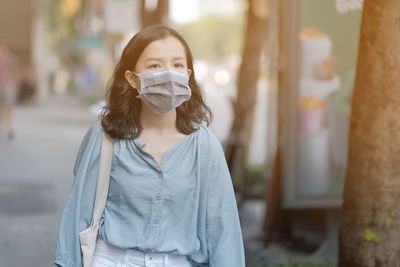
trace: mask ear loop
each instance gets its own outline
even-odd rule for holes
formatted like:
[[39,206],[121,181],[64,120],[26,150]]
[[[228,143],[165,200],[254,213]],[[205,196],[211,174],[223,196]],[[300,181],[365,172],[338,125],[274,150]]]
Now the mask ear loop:
[[[139,81],[139,85],[140,83],[141,85],[140,80],[141,82],[140,78],[140,74],[136,73],[137,72],[132,71],[133,75],[135,75],[137,79],[136,84],[137,86]],[[138,93],[136,97],[139,97],[140,95],[139,89],[137,88],[138,86],[134,87],[133,87],[136,91]]]
[[[139,74],[132,70],[128,70],[137,77],[140,82],[141,79],[140,78],[141,74]],[[134,87],[131,88],[135,89],[138,94],[136,97],[137,98],[139,97],[141,93],[139,92],[138,88]]]

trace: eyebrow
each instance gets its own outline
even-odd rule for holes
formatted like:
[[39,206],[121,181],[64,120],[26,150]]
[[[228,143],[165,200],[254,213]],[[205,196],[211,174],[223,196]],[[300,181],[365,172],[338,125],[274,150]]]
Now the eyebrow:
[[[152,57],[153,58],[149,58],[145,60],[145,62],[150,61],[161,61],[164,59],[160,58],[156,58]],[[174,60],[185,60],[185,57],[182,57],[181,56],[172,58]]]

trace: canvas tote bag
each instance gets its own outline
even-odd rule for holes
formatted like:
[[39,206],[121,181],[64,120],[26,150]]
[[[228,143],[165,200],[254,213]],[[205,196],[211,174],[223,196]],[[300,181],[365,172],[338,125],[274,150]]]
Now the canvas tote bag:
[[94,207],[91,224],[90,226],[79,233],[80,245],[81,246],[82,258],[83,267],[91,267],[94,254],[100,219],[105,207],[106,202],[108,193],[111,167],[113,151],[113,140],[102,129],[103,135],[100,156],[100,160],[97,184],[96,194]]

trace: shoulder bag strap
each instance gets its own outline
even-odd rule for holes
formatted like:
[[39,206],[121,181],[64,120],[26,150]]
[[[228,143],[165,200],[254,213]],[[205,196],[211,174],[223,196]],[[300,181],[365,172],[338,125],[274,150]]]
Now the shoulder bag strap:
[[100,161],[98,175],[96,194],[94,208],[92,218],[92,224],[95,225],[99,223],[102,213],[103,213],[107,198],[110,180],[110,174],[112,161],[113,151],[113,141],[111,137],[102,129],[102,143],[100,155]]

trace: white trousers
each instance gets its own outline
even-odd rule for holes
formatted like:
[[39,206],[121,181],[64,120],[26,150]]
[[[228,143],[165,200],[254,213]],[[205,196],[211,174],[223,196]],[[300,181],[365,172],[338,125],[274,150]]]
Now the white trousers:
[[99,235],[96,242],[95,252],[92,267],[191,267],[193,266],[186,256],[180,255],[175,255],[168,253],[148,253],[142,252],[138,250],[132,249],[121,249],[106,243]]

